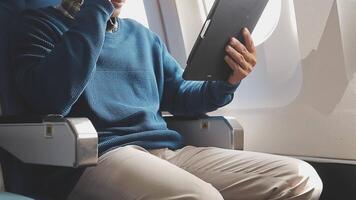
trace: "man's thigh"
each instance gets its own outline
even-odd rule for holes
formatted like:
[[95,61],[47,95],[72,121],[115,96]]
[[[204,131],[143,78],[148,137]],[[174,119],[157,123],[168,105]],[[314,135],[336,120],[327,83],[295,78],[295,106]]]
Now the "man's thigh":
[[176,166],[151,154],[142,148],[135,146],[127,146],[109,152],[100,157],[98,165],[94,167],[87,168],[84,172],[79,181],[70,195],[69,199],[84,199],[88,200],[93,199],[97,200],[102,199],[108,200],[113,199],[117,200],[136,199],[158,200],[163,199],[170,200],[179,199],[193,200],[204,199],[221,200],[222,196],[212,185],[205,182],[188,172],[183,170]]
[[302,161],[296,159],[268,154],[212,148],[199,148],[189,146],[176,151],[164,150],[152,151],[152,153],[193,174],[207,182],[211,183],[215,188],[217,188],[226,200],[239,199],[250,199],[254,200],[263,199],[318,199],[322,189],[322,183],[316,171],[308,164]]

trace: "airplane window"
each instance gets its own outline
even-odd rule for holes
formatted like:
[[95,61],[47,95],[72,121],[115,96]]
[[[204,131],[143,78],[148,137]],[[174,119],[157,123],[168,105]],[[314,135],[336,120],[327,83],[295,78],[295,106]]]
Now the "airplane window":
[[208,14],[211,8],[212,7],[215,0],[203,0],[203,4],[205,9],[206,14]]
[[144,25],[144,26],[149,27],[149,26],[145,9],[144,4],[145,3],[141,0],[129,0],[125,5],[125,7],[120,15],[121,18],[130,18],[135,20],[139,22]]
[[[300,55],[294,10],[293,1],[286,1],[274,0],[269,2],[264,12],[253,33],[255,44],[258,45],[258,63],[257,70],[247,79],[244,82],[239,89],[239,94],[230,105],[230,108],[247,109],[278,107],[282,107],[289,104],[294,101],[300,90],[302,83],[302,75],[300,65]],[[209,12],[215,0],[201,0],[202,4],[205,8],[205,15]],[[283,49],[288,49],[288,54],[282,57],[278,56],[283,54]]]
[[[260,45],[262,43],[270,37],[275,29],[277,27],[281,12],[281,1],[279,0],[272,0],[274,1],[269,1],[269,2],[258,23],[257,24],[252,36],[254,39],[256,46]],[[205,9],[206,16],[208,14],[215,0],[203,0],[203,4]]]

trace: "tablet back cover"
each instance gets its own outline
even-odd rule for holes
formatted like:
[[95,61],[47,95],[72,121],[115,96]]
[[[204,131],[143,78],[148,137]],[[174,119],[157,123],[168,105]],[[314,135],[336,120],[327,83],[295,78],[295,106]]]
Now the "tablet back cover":
[[252,32],[254,29],[268,2],[268,0],[216,0],[213,6],[190,54],[187,62],[187,66],[183,75],[184,80],[227,80],[232,71],[228,65],[224,62],[224,56],[226,55],[225,48],[230,38],[235,37],[243,42],[243,39],[241,33],[242,28],[247,27]]

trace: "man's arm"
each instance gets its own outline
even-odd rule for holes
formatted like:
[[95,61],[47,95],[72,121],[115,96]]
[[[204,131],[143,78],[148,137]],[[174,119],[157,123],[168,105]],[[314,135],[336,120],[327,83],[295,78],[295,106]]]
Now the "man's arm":
[[236,38],[232,38],[226,48],[226,55],[225,60],[233,71],[228,80],[226,81],[208,81],[202,82],[188,81],[182,80],[182,75],[183,71],[179,65],[172,56],[171,56],[162,42],[160,42],[162,49],[162,55],[164,74],[164,91],[161,103],[161,111],[168,111],[172,114],[177,115],[198,115],[213,111],[230,103],[233,99],[235,90],[236,90],[242,80],[250,74],[256,64],[256,50],[250,34],[248,30],[244,30],[243,33],[246,46],[239,42]]
[[79,97],[85,88],[92,75],[104,41],[106,23],[113,11],[113,7],[108,0],[86,0],[80,12],[75,18],[68,31],[61,35],[56,26],[45,16],[39,12],[25,12],[20,22],[19,33],[15,41],[17,44],[13,52],[13,59],[16,83],[17,87],[27,104],[37,112],[45,114],[52,113],[67,115],[71,107]]

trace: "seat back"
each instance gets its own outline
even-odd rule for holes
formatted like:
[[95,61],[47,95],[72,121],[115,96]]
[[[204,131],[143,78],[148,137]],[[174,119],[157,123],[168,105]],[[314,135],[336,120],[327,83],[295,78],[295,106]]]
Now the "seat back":
[[11,37],[16,29],[16,23],[17,17],[22,10],[29,8],[34,8],[45,7],[51,5],[58,5],[61,0],[0,0],[0,27],[2,27],[0,33],[0,104],[1,108],[0,110],[3,115],[17,115],[23,113],[25,110],[24,104],[21,101],[17,92],[15,88],[15,84],[11,72],[10,48],[11,44]]
[[[44,7],[52,5],[58,5],[62,0],[0,0],[0,25],[1,29],[0,34],[0,115],[18,115],[25,112],[25,106],[21,101],[17,92],[13,78],[11,66],[11,57],[10,53],[11,42],[12,38],[11,37],[16,30],[16,22],[19,15],[22,10],[30,8],[35,8]],[[4,189],[1,170],[0,172],[0,191]],[[16,170],[12,170],[10,171],[16,176]],[[10,164],[8,163],[3,163],[4,168]],[[10,178],[14,176],[9,175]]]

